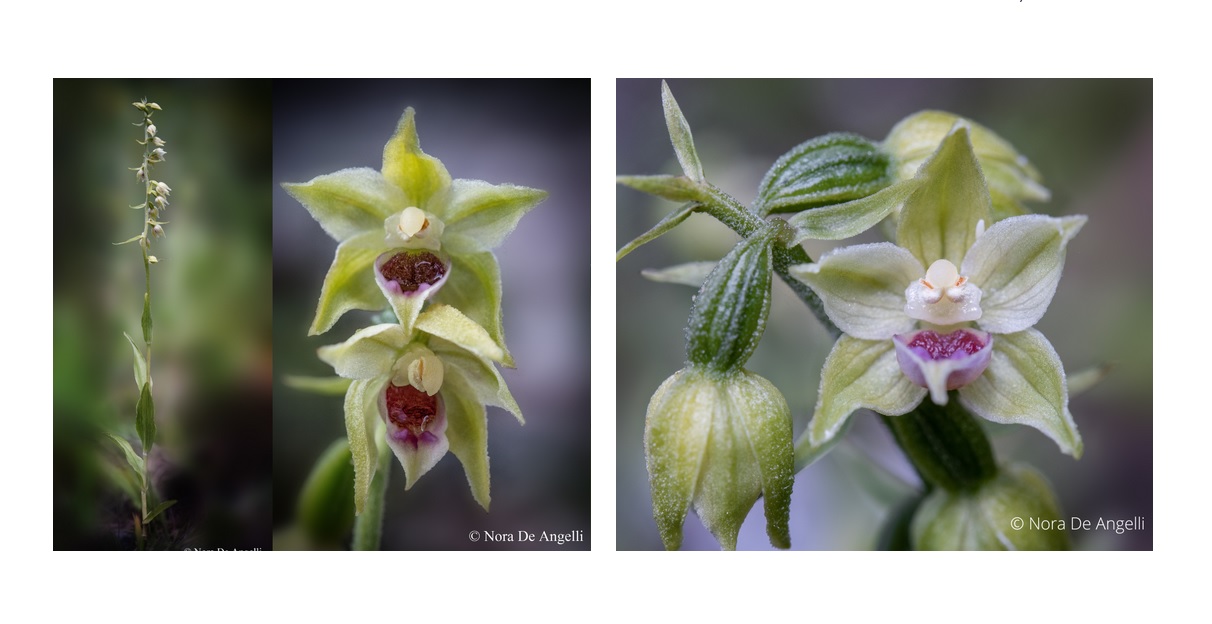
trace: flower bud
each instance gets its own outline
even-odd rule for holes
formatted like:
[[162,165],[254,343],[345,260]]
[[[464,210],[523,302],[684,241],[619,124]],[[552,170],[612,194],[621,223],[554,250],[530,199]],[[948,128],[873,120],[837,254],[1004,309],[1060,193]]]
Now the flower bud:
[[154,124],[148,123],[146,130],[148,136],[155,137],[157,129]]
[[772,270],[771,237],[755,236],[741,242],[717,264],[696,295],[687,330],[687,355],[690,362],[718,372],[738,371],[751,356],[761,338],[770,306]]
[[162,210],[167,207],[168,203],[163,196],[157,195],[154,199],[154,203],[157,210]]
[[160,162],[164,160],[166,156],[166,151],[161,148],[156,148],[151,155],[150,162]]
[[766,379],[744,370],[721,374],[693,364],[670,377],[658,389],[649,403],[645,433],[645,447],[655,516],[664,546],[671,551],[681,546],[684,519],[691,504],[699,518],[725,549],[735,549],[740,526],[759,497],[763,497],[768,536],[775,547],[790,547],[788,524],[794,460],[791,413],[781,393]]
[[997,477],[985,483],[974,491],[952,492],[939,488],[929,495],[919,508],[912,522],[911,531],[914,548],[920,550],[1064,550],[1069,548],[1069,537],[1053,493],[1045,478],[1033,468],[1020,464],[1003,467]]
[[157,224],[152,227],[153,235],[157,238],[161,238],[165,235],[163,227],[159,224]]
[[888,186],[892,181],[888,174],[889,156],[879,150],[876,144],[861,136],[847,133],[834,133],[812,139],[797,146],[779,158],[767,173],[760,187],[757,205],[761,214],[796,212],[816,207],[847,202],[869,196]]
[[166,184],[162,182],[156,182],[155,186],[155,190],[156,194],[162,197],[168,197],[171,193],[171,188]]
[[906,118],[896,125],[882,144],[880,148],[892,158],[891,170],[896,181],[913,178],[919,168],[937,149],[942,141],[958,122],[968,125],[971,143],[992,196],[995,220],[1029,211],[1021,205],[1020,201],[1048,201],[1051,192],[1041,184],[1042,177],[1033,165],[1009,143],[988,128],[953,114],[939,111],[922,111]]
[[148,258],[148,262],[151,264],[156,264],[158,263],[158,259],[157,257],[153,255],[149,255]]

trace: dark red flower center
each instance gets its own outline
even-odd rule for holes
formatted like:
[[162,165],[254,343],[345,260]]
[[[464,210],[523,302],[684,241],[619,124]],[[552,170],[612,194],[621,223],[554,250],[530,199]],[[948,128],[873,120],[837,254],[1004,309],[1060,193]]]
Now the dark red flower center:
[[398,427],[406,429],[412,433],[415,437],[420,438],[427,427],[437,415],[437,396],[432,396],[409,385],[397,386],[389,382],[386,391],[386,398],[387,414],[390,421]]
[[949,359],[957,355],[962,356],[975,354],[985,347],[985,343],[981,341],[979,336],[975,333],[962,330],[958,330],[946,335],[941,335],[931,330],[925,330],[917,333],[911,341],[907,343],[908,347],[918,349],[925,352],[933,360]]
[[423,284],[431,285],[436,283],[446,274],[446,269],[441,260],[431,252],[404,252],[397,254],[384,262],[380,269],[381,274],[388,280],[396,282],[403,292],[414,292]]

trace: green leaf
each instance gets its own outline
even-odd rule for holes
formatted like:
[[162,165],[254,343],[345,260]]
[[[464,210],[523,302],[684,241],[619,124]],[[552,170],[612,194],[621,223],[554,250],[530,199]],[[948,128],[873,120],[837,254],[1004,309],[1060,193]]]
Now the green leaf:
[[339,377],[321,377],[290,375],[286,375],[282,378],[286,386],[301,391],[328,396],[342,396],[346,394],[352,380]]
[[123,332],[123,334],[131,345],[134,356],[134,360],[133,369],[135,382],[138,389],[140,389],[148,382],[148,373],[146,361],[142,353],[129,335]]
[[698,207],[697,203],[692,202],[686,204],[664,218],[648,231],[636,238],[619,250],[616,255],[616,262],[642,245],[652,241],[669,231],[687,219]]
[[448,305],[436,304],[431,306],[417,318],[416,329],[449,341],[474,354],[500,363],[504,358],[504,353],[484,328],[473,321],[457,309]]
[[375,259],[387,250],[382,230],[376,230],[357,235],[339,244],[332,264],[324,280],[315,316],[308,335],[319,335],[329,330],[345,312],[356,309],[375,310],[383,307],[383,295],[375,281],[373,267]]
[[177,500],[169,500],[161,503],[151,510],[147,514],[143,521],[144,524],[148,524],[154,520],[158,516],[166,510],[178,502]]
[[991,225],[991,201],[980,167],[972,150],[967,127],[957,126],[939,146],[938,150],[919,170],[917,175],[924,182],[909,198],[902,209],[897,232],[897,243],[911,252],[926,268],[939,258],[948,260],[957,267],[961,266],[964,256],[977,238],[976,230],[978,222],[983,220],[986,226]]
[[897,183],[866,197],[844,203],[802,211],[786,220],[795,230],[793,240],[789,246],[801,244],[804,240],[838,240],[854,236],[872,227],[899,208],[921,184],[920,178]]
[[990,421],[1007,424],[1022,424],[1038,429],[1058,444],[1062,451],[1079,459],[1084,446],[1068,407],[1068,394],[1062,362],[1049,341],[1038,330],[1030,329],[1017,333],[995,335],[992,347],[993,351],[988,368],[979,378],[959,390],[959,398],[962,404],[974,413]]
[[151,390],[150,380],[143,385],[136,409],[136,430],[139,436],[145,453],[149,453],[155,441],[156,433],[156,425],[154,415],[154,405]]
[[687,356],[689,361],[718,372],[739,370],[752,354],[761,338],[770,306],[772,273],[772,238],[764,236],[755,236],[741,242],[721,260],[703,284],[695,298],[687,329]]
[[134,451],[129,442],[122,438],[111,433],[106,434],[122,451],[127,462],[140,478],[141,481],[144,476],[144,463],[142,458]]
[[485,406],[475,399],[475,392],[469,387],[458,369],[453,369],[443,381],[442,397],[444,398],[448,425],[446,433],[449,441],[449,449],[462,463],[474,499],[487,512],[490,504],[490,484],[489,461],[487,446],[487,427]]
[[672,94],[666,82],[662,80],[662,100],[667,127],[675,152],[683,170],[687,177],[696,182],[704,182],[704,177],[702,167],[693,143],[690,127]]
[[407,204],[432,212],[437,213],[436,205],[430,206],[431,200],[439,197],[451,185],[451,177],[440,160],[427,155],[421,150],[415,124],[415,110],[408,106],[398,123],[397,130],[384,147],[382,169],[383,175],[387,181],[403,190]]
[[348,442],[355,474],[354,485],[354,498],[356,513],[361,514],[366,505],[370,484],[376,469],[377,449],[375,439],[375,432],[379,417],[379,397],[389,379],[389,375],[377,378],[353,381],[345,397],[344,410]]
[[654,175],[650,176],[617,176],[616,181],[620,184],[650,194],[674,201],[685,202],[697,202],[707,200],[710,196],[707,187],[684,176]]
[[304,184],[284,183],[282,187],[306,208],[311,215],[331,237],[339,241],[373,230],[382,236],[385,219],[392,214],[400,212],[409,205],[401,190],[387,181],[381,173],[369,168],[351,168],[316,177]]
[[[488,251],[498,246],[515,228],[522,217],[548,196],[548,192],[509,184],[494,185],[478,180],[459,180],[452,182],[450,202],[443,214],[439,215],[445,222],[445,232],[459,237],[450,239],[451,249],[456,253],[465,252]],[[467,243],[466,248],[460,243]]]
[[503,363],[512,368],[514,364],[505,342],[502,315],[502,286],[499,266],[496,258],[491,252],[461,253],[452,257],[452,268],[446,282],[434,297],[435,302],[448,304],[461,311],[469,318],[484,328],[504,353]]
[[835,133],[812,139],[797,146],[779,158],[768,172],[761,184],[755,209],[760,215],[775,212],[796,212],[820,206],[847,202],[869,196],[891,184],[888,174],[889,157],[878,149],[876,144],[861,136],[847,133]]
[[340,543],[351,530],[355,518],[354,496],[355,473],[350,448],[347,439],[336,439],[325,451],[317,461],[303,486],[299,496],[296,513],[299,523],[311,538],[322,543]]
[[809,428],[811,445],[819,447],[827,443],[838,434],[849,417],[856,409],[865,408],[890,416],[907,413],[919,404],[926,395],[926,389],[915,385],[901,372],[891,340],[863,340],[844,335],[838,339],[826,360],[821,373],[817,404]]
[[895,334],[911,330],[916,322],[905,314],[905,289],[911,283],[921,278],[925,271],[921,264],[906,250],[890,243],[875,243],[838,248],[824,254],[817,263],[789,267],[791,275],[811,286],[820,298],[829,319],[845,333],[857,338],[873,340],[889,339]]
[[149,292],[145,294],[144,304],[141,319],[141,327],[145,344],[151,345],[152,330],[153,326],[151,313]]
[[718,263],[710,261],[702,261],[681,264],[663,269],[643,269],[640,274],[651,281],[685,285],[697,288],[701,287]]
[[394,324],[379,324],[359,330],[343,343],[320,347],[317,352],[320,359],[333,367],[339,376],[349,379],[369,379],[389,374],[409,339],[400,325]]

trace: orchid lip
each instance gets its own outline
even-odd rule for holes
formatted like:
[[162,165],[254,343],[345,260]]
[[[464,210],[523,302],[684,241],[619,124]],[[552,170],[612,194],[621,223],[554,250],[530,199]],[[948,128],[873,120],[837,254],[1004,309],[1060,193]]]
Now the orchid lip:
[[382,287],[396,295],[407,297],[420,296],[441,287],[450,273],[451,263],[430,250],[393,250],[380,255],[375,262],[375,277]]
[[903,373],[915,384],[929,389],[931,398],[936,404],[943,405],[947,403],[947,391],[960,388],[976,380],[988,367],[992,353],[992,334],[972,329],[958,329],[947,334],[940,334],[933,330],[923,330],[893,336],[897,359]]

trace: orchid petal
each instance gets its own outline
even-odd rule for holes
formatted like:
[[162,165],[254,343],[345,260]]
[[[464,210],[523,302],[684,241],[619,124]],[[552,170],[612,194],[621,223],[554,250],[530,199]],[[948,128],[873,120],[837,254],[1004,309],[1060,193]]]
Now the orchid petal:
[[890,339],[892,335],[910,330],[916,322],[905,314],[905,290],[908,285],[921,277],[926,269],[907,251],[890,243],[876,243],[840,248],[827,253],[816,263],[790,267],[791,274],[809,285],[821,298],[827,315],[843,332],[857,338],[872,340]]
[[357,234],[382,227],[383,220],[393,213],[401,211],[407,206],[404,195],[399,188],[387,181],[380,172],[367,168],[350,168],[317,177],[306,183],[298,184],[286,183],[281,186],[305,207],[311,215],[331,237],[339,241],[345,240]]
[[382,308],[382,295],[376,285],[371,268],[375,260],[385,249],[381,223],[374,229],[347,239],[338,245],[333,262],[324,280],[315,316],[308,335],[319,335],[329,330],[345,312],[356,309],[371,310]]
[[1088,220],[1084,215],[1056,218],[1039,215],[1026,215],[1006,219],[995,224],[979,237],[965,258],[961,272],[982,289],[982,313],[978,323],[983,329],[997,333],[1014,333],[1034,326],[1045,313],[1056,291],[1062,272],[1067,244]]
[[509,233],[513,231],[522,217],[548,196],[548,192],[510,184],[493,185],[483,181],[458,179],[452,182],[449,202],[443,215],[447,231],[458,236],[447,243],[456,252],[488,251],[500,245]]
[[378,324],[358,331],[343,343],[321,347],[318,351],[319,358],[326,363],[331,365],[339,376],[349,379],[364,380],[389,374],[407,340],[407,336],[401,326],[396,324]]

